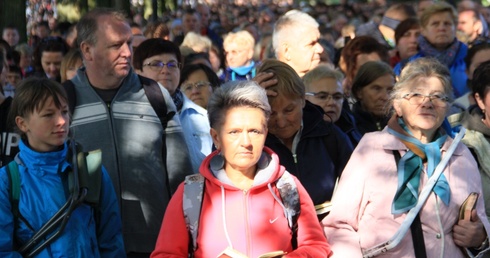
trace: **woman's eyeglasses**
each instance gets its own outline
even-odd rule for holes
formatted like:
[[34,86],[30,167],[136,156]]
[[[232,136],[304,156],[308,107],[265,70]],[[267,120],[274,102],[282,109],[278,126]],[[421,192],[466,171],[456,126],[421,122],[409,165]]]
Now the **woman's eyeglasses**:
[[149,66],[150,69],[154,71],[158,71],[158,72],[162,71],[165,66],[170,70],[175,70],[180,69],[180,63],[173,61],[166,63],[159,61],[153,61],[142,65],[145,66]]
[[448,103],[449,99],[446,95],[440,94],[433,94],[425,95],[420,93],[414,92],[410,93],[407,93],[401,97],[407,100],[408,100],[410,104],[414,105],[418,105],[422,104],[425,100],[427,97],[431,103],[435,106],[441,107],[445,107]]
[[211,86],[211,83],[209,82],[204,81],[200,81],[195,83],[190,83],[183,86],[181,88],[183,91],[188,93],[192,92],[193,88],[197,88],[195,89],[199,91],[201,90],[205,87],[207,87]]
[[339,102],[344,99],[344,94],[340,93],[336,92],[338,93],[331,94],[324,92],[306,92],[305,95],[308,96],[312,96],[319,100],[324,101],[328,101],[331,99],[335,101],[335,102]]

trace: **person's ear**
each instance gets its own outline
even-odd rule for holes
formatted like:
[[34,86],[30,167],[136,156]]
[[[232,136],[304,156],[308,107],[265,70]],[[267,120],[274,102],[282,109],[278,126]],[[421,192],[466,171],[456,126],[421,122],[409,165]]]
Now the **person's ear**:
[[290,53],[289,52],[290,48],[288,44],[286,43],[284,43],[282,47],[283,49],[283,53],[285,60],[290,61],[291,59]]
[[252,60],[253,58],[254,52],[253,48],[248,51],[248,55],[247,56],[248,60]]
[[476,19],[478,20],[474,23],[473,27],[474,25],[474,30],[476,31],[478,35],[481,35],[483,31],[482,21],[480,19]]
[[479,94],[480,93],[475,93],[475,95],[474,93],[475,99],[477,103],[477,104],[482,111],[485,112],[485,105],[484,101]]
[[217,150],[221,150],[221,145],[218,135],[219,137],[218,131],[213,128],[211,128],[210,131],[211,136],[213,141],[213,143],[215,146]]
[[398,117],[402,117],[402,113],[401,104],[399,100],[394,100],[393,105],[394,110],[396,114]]
[[94,60],[92,56],[91,51],[90,51],[92,46],[91,46],[86,42],[85,41],[80,44],[80,50],[84,60],[91,61],[93,61]]
[[17,126],[22,132],[26,133],[28,132],[28,128],[26,119],[20,116],[16,116],[15,118],[15,122]]

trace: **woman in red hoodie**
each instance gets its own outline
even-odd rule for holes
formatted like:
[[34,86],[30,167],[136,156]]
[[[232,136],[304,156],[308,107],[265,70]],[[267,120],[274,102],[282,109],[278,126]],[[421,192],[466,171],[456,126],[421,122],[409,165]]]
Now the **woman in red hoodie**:
[[[331,255],[330,248],[318,222],[312,202],[304,188],[296,178],[290,175],[279,162],[278,156],[264,145],[267,134],[267,121],[271,112],[265,91],[253,81],[242,81],[230,82],[215,90],[208,104],[208,112],[212,138],[217,150],[210,154],[203,162],[199,171],[204,179],[204,189],[202,195],[202,204],[197,229],[192,222],[188,232],[186,218],[189,222],[188,207],[197,196],[190,196],[184,189],[189,183],[188,179],[180,186],[167,207],[160,233],[152,257],[195,257],[258,257],[266,253],[277,252],[279,257],[327,257]],[[298,230],[292,230],[285,215],[287,202],[279,190],[286,190],[279,187],[278,181],[286,176],[290,177],[297,189],[287,190],[289,195],[299,197],[299,216],[295,219]],[[191,236],[193,230],[198,233],[194,242]]]

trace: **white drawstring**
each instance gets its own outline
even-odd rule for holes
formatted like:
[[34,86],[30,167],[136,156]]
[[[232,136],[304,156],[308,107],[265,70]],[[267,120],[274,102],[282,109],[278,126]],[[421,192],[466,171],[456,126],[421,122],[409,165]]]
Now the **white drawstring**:
[[225,193],[223,185],[219,186],[221,187],[222,207],[222,216],[224,229],[225,235],[229,245],[229,247],[233,249],[230,237],[229,236],[227,229],[226,221],[225,206]]

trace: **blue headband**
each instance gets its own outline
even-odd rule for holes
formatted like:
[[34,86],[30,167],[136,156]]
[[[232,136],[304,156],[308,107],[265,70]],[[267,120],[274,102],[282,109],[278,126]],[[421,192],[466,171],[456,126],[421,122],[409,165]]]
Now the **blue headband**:
[[381,24],[390,28],[394,30],[395,30],[397,26],[398,26],[401,21],[384,16],[383,17],[381,23]]

